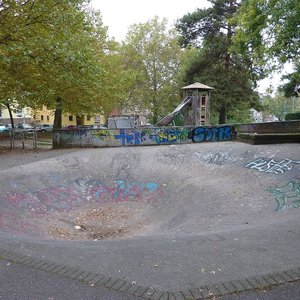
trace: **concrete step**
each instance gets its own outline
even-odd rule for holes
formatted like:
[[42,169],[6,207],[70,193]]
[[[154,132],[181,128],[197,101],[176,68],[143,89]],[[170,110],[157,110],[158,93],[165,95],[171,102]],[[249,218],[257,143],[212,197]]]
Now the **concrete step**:
[[268,144],[287,143],[300,143],[300,133],[272,133],[264,134],[266,133],[261,134],[253,133],[238,133],[237,138],[237,140],[243,142],[255,145],[262,144]]

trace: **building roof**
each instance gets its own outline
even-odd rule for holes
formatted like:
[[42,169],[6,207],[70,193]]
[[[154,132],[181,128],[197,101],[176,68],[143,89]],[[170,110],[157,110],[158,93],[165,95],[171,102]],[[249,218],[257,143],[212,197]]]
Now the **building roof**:
[[195,89],[210,90],[215,89],[213,88],[198,82],[197,82],[195,83],[194,83],[190,85],[184,87],[181,89]]

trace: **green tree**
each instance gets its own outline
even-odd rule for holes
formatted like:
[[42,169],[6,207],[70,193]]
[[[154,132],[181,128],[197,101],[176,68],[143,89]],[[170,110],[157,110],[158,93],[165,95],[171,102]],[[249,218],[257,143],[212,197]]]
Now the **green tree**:
[[293,0],[248,0],[243,1],[236,18],[238,25],[236,31],[235,44],[235,48],[239,50],[241,54],[247,53],[251,55],[254,62],[258,67],[262,67],[266,64],[270,66],[279,62],[281,64],[290,61],[296,61],[300,53],[300,2]]
[[0,2],[0,14],[1,18],[0,35],[0,67],[2,71],[0,75],[0,89],[1,101],[8,104],[17,101],[20,106],[29,106],[35,109],[40,108],[44,105],[51,109],[56,109],[55,126],[59,128],[61,124],[61,113],[66,112],[74,114],[103,112],[113,108],[117,96],[114,91],[120,76],[119,67],[119,58],[115,51],[116,44],[107,39],[106,28],[102,22],[100,14],[87,7],[83,1],[75,0],[68,1],[64,0],[59,1],[51,0],[45,2],[32,0],[24,1],[5,0]]
[[178,35],[174,29],[168,29],[166,19],[160,21],[158,17],[156,17],[143,24],[136,24],[131,26],[128,33],[123,46],[124,63],[128,76],[127,105],[136,106],[150,110],[152,115],[152,121],[155,125],[159,118],[168,113],[180,100],[179,89],[181,85],[182,71],[181,67],[186,59],[188,51],[182,51],[178,42]]
[[194,59],[190,62],[190,66],[186,74],[186,80],[188,84],[194,81],[199,81],[214,87],[211,105],[212,115],[217,112],[219,116],[219,124],[225,124],[227,118],[234,114],[237,109],[249,109],[258,105],[258,95],[253,91],[255,80],[255,73],[250,66],[250,60],[230,51],[233,37],[235,33],[236,26],[233,19],[238,9],[239,5],[238,1],[232,0],[211,0],[212,7],[205,9],[199,9],[182,17],[175,25],[181,34],[181,44],[186,47],[193,46],[199,49],[197,54]]
[[300,97],[300,65],[299,63],[296,67],[295,71],[289,74],[282,77],[282,79],[287,81],[287,82],[280,86],[279,89],[281,91],[285,93],[283,94],[287,97]]
[[284,120],[285,116],[289,109],[289,103],[288,98],[286,98],[282,92],[278,92],[273,96],[269,95],[265,95],[262,99],[263,108],[263,112],[272,115],[276,117],[281,121]]

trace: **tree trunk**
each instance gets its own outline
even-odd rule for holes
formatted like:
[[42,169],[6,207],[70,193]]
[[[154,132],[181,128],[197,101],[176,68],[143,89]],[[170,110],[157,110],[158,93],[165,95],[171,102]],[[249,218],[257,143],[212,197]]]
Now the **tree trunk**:
[[152,122],[154,126],[158,121],[158,112],[156,108],[153,109],[153,113]]
[[[221,104],[221,107],[219,113],[219,124],[225,124],[227,115],[226,117],[227,112],[226,107],[226,99],[227,101],[231,98],[227,99],[225,97],[225,103]],[[231,54],[228,47],[228,49],[227,52],[224,58],[224,68],[228,76],[229,76],[231,65]],[[230,22],[228,22],[227,25],[227,38],[230,46],[232,43],[232,37],[233,35],[232,26]],[[230,10],[231,14],[233,14],[234,6],[234,0],[231,0],[229,3]],[[227,97],[231,97],[226,92],[224,96]]]
[[14,122],[12,112],[9,104],[7,101],[6,106],[7,106],[10,118],[12,130],[15,126],[14,125]]
[[226,122],[226,109],[225,105],[222,105],[219,112],[219,124],[225,124]]
[[56,103],[56,107],[55,111],[54,120],[53,128],[56,129],[61,129],[62,127],[62,110],[61,106],[62,98],[58,97],[57,96]]

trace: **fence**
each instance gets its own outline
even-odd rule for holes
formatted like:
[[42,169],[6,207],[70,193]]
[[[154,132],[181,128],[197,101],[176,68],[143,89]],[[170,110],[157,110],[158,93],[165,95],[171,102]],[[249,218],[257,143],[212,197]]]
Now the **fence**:
[[0,145],[4,147],[12,149],[19,148],[26,149],[24,148],[29,148],[36,149],[37,147],[37,133],[35,130],[31,132],[24,130],[11,130],[7,132],[1,132],[0,137]]

